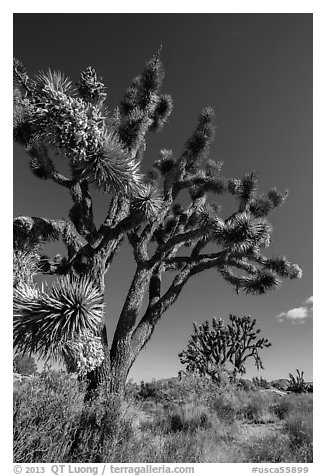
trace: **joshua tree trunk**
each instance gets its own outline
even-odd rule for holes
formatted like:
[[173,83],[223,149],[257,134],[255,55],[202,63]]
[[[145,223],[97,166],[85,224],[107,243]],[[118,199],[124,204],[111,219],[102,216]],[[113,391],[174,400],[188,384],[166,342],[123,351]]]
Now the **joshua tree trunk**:
[[[188,280],[192,273],[191,268],[187,266],[179,272],[166,293],[160,297],[160,276],[158,270],[147,262],[138,265],[124,305],[120,315],[113,339],[110,351],[108,352],[106,361],[102,364],[101,368],[92,373],[89,387],[94,389],[107,378],[107,389],[113,393],[123,393],[127,377],[132,366],[138,355],[150,338],[158,321],[165,311],[172,305],[179,295],[183,287]],[[137,324],[137,320],[144,296],[147,291],[149,295],[149,303],[146,311]]]
[[138,354],[145,343],[145,340],[141,346],[137,346],[133,334],[136,321],[142,302],[144,294],[148,288],[152,270],[146,265],[139,265],[137,269],[122,310],[117,325],[110,350],[108,348],[108,341],[104,325],[102,340],[105,350],[105,359],[100,368],[96,369],[88,375],[89,382],[88,391],[94,390],[102,383],[106,383],[108,390],[113,393],[122,393],[124,388],[129,371]]
[[130,345],[126,339],[121,339],[116,347],[114,351],[109,349],[104,343],[105,351],[105,359],[100,366],[87,374],[88,384],[85,399],[87,401],[97,395],[97,391],[100,385],[104,385],[106,392],[118,394],[122,394],[124,390],[127,377],[133,362],[130,356],[131,352]]
[[128,342],[121,340],[118,347],[115,351],[115,355],[111,357],[111,363],[109,380],[109,384],[108,388],[110,393],[115,393],[119,394],[123,393],[128,375],[132,364],[130,356],[130,346]]

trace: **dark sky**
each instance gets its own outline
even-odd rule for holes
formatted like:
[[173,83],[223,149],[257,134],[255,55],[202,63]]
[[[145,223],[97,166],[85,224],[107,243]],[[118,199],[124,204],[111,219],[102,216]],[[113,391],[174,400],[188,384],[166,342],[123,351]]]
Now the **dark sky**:
[[[202,322],[215,316],[226,318],[230,313],[255,317],[264,335],[272,341],[273,346],[261,354],[266,369],[262,374],[265,378],[286,377],[297,368],[304,370],[306,378],[312,378],[312,302],[304,303],[312,294],[312,14],[14,14],[14,55],[22,61],[31,75],[48,68],[61,70],[74,81],[78,80],[80,72],[91,64],[103,78],[109,91],[108,105],[111,109],[118,104],[131,79],[139,73],[147,60],[162,45],[162,58],[166,72],[164,91],[174,96],[174,112],[162,133],[149,136],[144,169],[157,159],[160,148],[172,149],[178,155],[195,126],[198,114],[204,106],[211,105],[216,113],[218,130],[211,152],[212,157],[224,162],[224,174],[228,177],[240,177],[246,172],[257,171],[262,192],[274,187],[290,190],[289,198],[283,207],[273,213],[270,218],[274,231],[269,254],[282,254],[302,267],[304,274],[301,280],[285,281],[279,290],[261,297],[238,295],[213,270],[201,275],[190,282],[175,305],[165,314],[151,340],[131,371],[131,377],[145,380],[175,375],[180,368],[177,355],[185,346],[192,329],[192,321]],[[67,215],[71,203],[67,192],[58,186],[40,181],[30,173],[25,152],[14,145],[14,215],[29,215],[55,218]],[[107,317],[109,329],[113,329],[134,269],[130,263],[131,253],[126,245],[107,276]],[[104,218],[106,208],[105,195],[95,194],[97,224]],[[258,373],[248,365],[248,378]]]

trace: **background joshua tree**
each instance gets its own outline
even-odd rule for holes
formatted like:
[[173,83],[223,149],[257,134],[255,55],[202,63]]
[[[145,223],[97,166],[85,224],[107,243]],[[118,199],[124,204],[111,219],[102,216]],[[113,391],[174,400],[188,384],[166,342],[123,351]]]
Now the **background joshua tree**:
[[290,381],[287,390],[292,391],[296,393],[304,393],[312,390],[311,386],[306,382],[305,381],[303,376],[305,372],[301,371],[301,373],[297,368],[296,371],[297,375],[293,377],[293,374],[289,373],[289,377]]
[[208,320],[204,324],[198,326],[194,322],[194,332],[191,336],[186,350],[182,351],[179,355],[181,363],[186,365],[187,370],[191,372],[196,372],[200,375],[209,376],[214,380],[219,380],[221,372],[226,369],[227,365],[232,365],[233,369],[233,377],[235,381],[237,373],[244,374],[246,370],[245,365],[246,360],[251,357],[254,358],[257,369],[263,369],[263,365],[257,350],[270,347],[271,344],[267,338],[258,338],[261,329],[255,329],[256,321],[249,316],[241,317],[229,315],[230,323],[226,325],[222,319],[213,318],[211,329]]
[[[161,91],[164,72],[158,53],[146,65],[142,73],[133,80],[119,106],[108,110],[104,84],[90,66],[81,75],[76,87],[60,73],[48,71],[31,80],[18,60],[14,64],[14,139],[25,147],[30,159],[30,169],[39,179],[52,181],[70,191],[72,204],[67,218],[58,220],[35,217],[19,217],[14,220],[15,250],[23,242],[32,245],[62,238],[67,248],[66,256],[53,259],[43,256],[39,261],[39,272],[62,276],[52,289],[33,289],[27,285],[14,289],[15,309],[15,344],[18,349],[59,355],[67,340],[74,341],[79,335],[101,337],[103,354],[101,362],[89,376],[94,387],[103,378],[109,378],[111,391],[120,391],[123,387],[132,364],[151,336],[159,319],[176,300],[188,280],[202,271],[214,268],[238,291],[259,295],[277,287],[282,277],[298,278],[302,271],[283,257],[266,257],[263,252],[270,242],[271,228],[265,217],[274,209],[282,205],[287,194],[273,189],[266,194],[258,194],[256,174],[250,173],[239,179],[226,179],[221,174],[221,164],[209,157],[209,147],[214,135],[214,113],[209,107],[203,110],[193,133],[180,156],[176,158],[171,150],[162,150],[152,169],[146,172],[140,169],[146,146],[146,134],[162,129],[172,110],[172,98]],[[136,269],[120,315],[110,348],[103,319],[104,278],[124,238],[128,240],[133,251]],[[108,196],[108,213],[102,225],[97,228],[94,224],[92,194],[93,189],[102,189]],[[236,200],[235,212],[223,220],[219,207],[211,199],[225,193],[233,195]],[[54,160],[55,154],[70,165],[70,176],[59,171]],[[165,275],[171,276],[167,289],[163,291],[160,283]],[[184,190],[188,192],[186,200],[179,197]],[[141,304],[146,296],[147,306],[144,312]]]

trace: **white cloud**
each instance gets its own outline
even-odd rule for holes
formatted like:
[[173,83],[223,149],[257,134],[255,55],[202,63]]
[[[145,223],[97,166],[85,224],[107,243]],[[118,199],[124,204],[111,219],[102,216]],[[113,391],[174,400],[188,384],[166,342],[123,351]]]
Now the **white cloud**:
[[297,308],[290,309],[289,311],[280,313],[276,316],[277,318],[280,322],[284,322],[286,320],[297,323],[304,323],[308,318],[312,318],[313,316],[313,310],[311,304],[312,306],[313,300],[313,296],[311,296],[304,301],[304,304],[308,304],[306,306],[302,306]]
[[278,315],[277,317],[283,317],[289,319],[305,319],[308,315],[308,309],[304,307],[298,307],[300,308],[295,308],[288,311],[289,312],[284,312]]

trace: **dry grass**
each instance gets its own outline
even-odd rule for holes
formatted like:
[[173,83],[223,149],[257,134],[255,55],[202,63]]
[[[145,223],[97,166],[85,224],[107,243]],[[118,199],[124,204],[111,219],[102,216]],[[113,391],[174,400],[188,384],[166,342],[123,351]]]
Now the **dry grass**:
[[112,397],[108,399],[102,397],[85,407],[83,403],[84,386],[64,373],[48,372],[37,378],[21,384],[14,397],[14,461],[18,463],[63,462],[158,462],[312,462],[312,394],[279,396],[267,391],[246,391],[229,386],[219,388],[206,381],[194,379],[183,382],[174,381],[163,386],[153,382],[147,390],[133,384],[129,386],[126,398],[122,401]]

